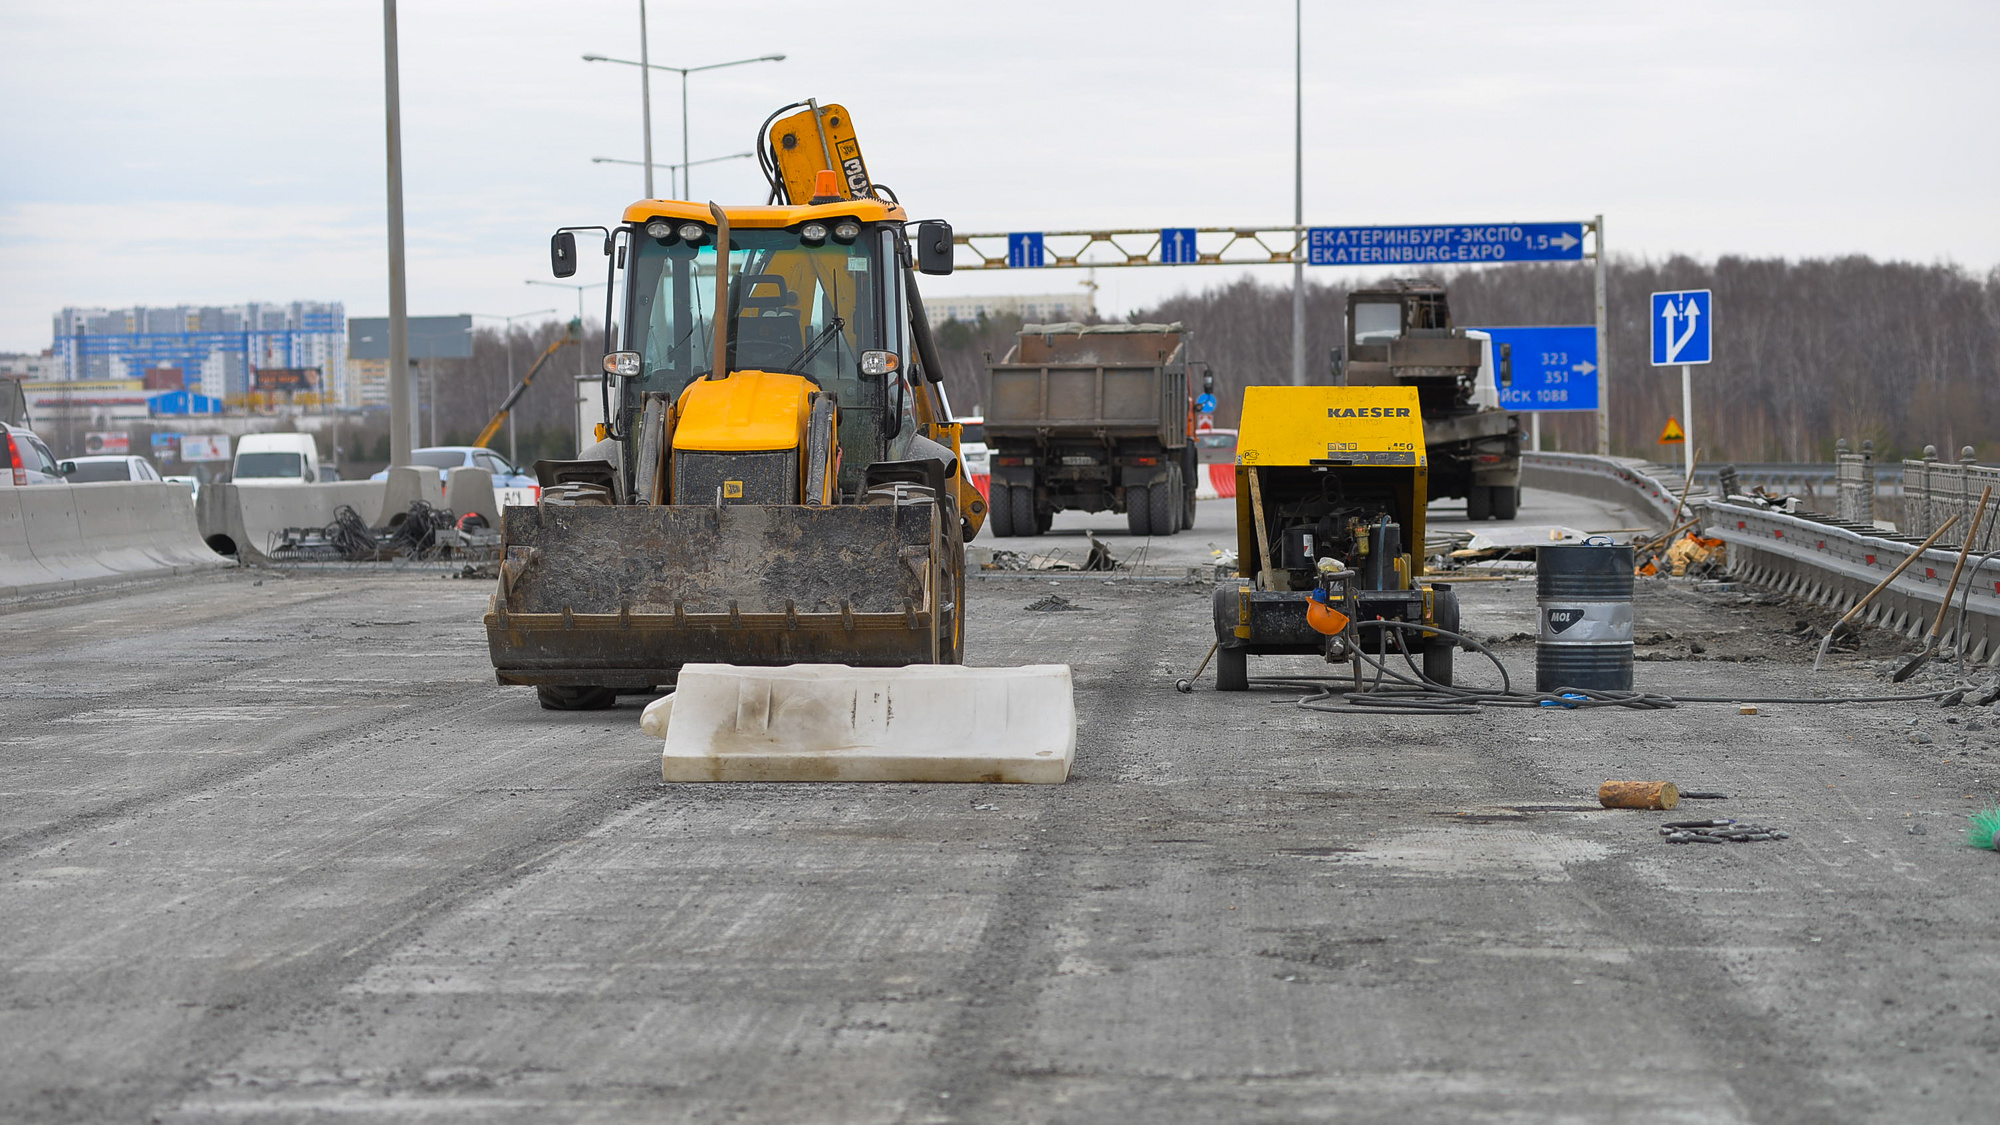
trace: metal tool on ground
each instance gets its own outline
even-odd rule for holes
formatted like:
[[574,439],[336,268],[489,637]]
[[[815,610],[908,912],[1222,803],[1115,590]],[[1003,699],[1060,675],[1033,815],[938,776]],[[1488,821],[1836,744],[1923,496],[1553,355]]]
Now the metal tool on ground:
[[1893,682],[1902,683],[1926,664],[1936,651],[1971,548],[1978,538],[1985,512],[1992,497],[1992,486],[1988,485],[1983,489],[1946,589],[1945,594],[1923,649],[1897,670],[1892,677]]
[[1445,289],[1438,281],[1421,278],[1398,278],[1347,295],[1343,347],[1333,350],[1333,382],[1354,386],[1401,386],[1418,391],[1428,471],[1426,487],[1429,500],[1464,496],[1469,520],[1513,520],[1519,506],[1522,433],[1519,416],[1500,407],[1500,386],[1511,379],[1511,360],[1503,348],[1499,356],[1484,332],[1454,327]]
[[1255,387],[1245,389],[1239,438],[1236,574],[1219,582],[1211,602],[1217,641],[1217,691],[1243,691],[1249,687],[1248,656],[1299,654],[1352,664],[1356,687],[1362,683],[1357,654],[1421,651],[1425,679],[1449,685],[1458,626],[1458,602],[1447,585],[1422,580],[1427,467],[1418,390],[1410,387]]
[[1907,569],[1923,556],[1926,551],[1958,522],[1960,516],[1953,514],[1933,532],[1883,579],[1858,601],[1829,629],[1818,650],[1813,667],[1815,673],[1820,669],[1836,634],[1844,627],[1859,616],[1873,600]]
[[[505,510],[506,552],[485,625],[499,682],[534,686],[549,709],[596,709],[679,680],[685,666],[702,665],[704,690],[720,700],[734,687],[742,706],[673,706],[675,741],[724,757],[754,745],[759,779],[826,777],[825,754],[859,755],[870,737],[908,749],[928,737],[930,754],[887,752],[875,779],[919,780],[1002,705],[1073,715],[1067,678],[981,668],[946,677],[910,665],[958,665],[964,647],[964,541],[977,533],[987,509],[959,459],[960,426],[949,417],[916,273],[950,273],[952,238],[947,222],[911,222],[891,192],[869,181],[844,107],[806,102],[774,112],[757,140],[774,205],[730,207],[669,199],[634,202],[614,227],[564,227],[551,242],[556,276],[575,274],[580,230],[607,256],[609,335],[601,439],[574,461],[537,463],[543,502]],[[800,713],[774,714],[753,738],[755,700],[785,698],[807,707],[831,681],[872,684],[909,704],[890,725],[847,724],[841,739],[814,741]],[[940,724],[933,687],[950,682],[949,696],[978,706]],[[1063,746],[1019,745],[1031,758]],[[740,776],[720,760],[710,776]],[[855,665],[851,682],[828,668]]]

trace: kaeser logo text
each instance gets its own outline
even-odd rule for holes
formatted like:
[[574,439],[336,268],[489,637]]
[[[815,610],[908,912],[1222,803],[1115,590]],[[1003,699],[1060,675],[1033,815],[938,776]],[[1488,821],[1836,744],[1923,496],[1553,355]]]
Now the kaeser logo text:
[[1379,417],[1409,417],[1411,413],[1409,408],[1370,407],[1366,408],[1350,408],[1330,407],[1327,413],[1328,417],[1335,418]]

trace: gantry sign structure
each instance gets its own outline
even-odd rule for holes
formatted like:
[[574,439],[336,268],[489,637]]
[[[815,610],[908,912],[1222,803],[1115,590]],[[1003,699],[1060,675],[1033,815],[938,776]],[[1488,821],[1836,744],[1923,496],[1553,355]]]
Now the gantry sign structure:
[[1217,227],[1116,228],[955,234],[956,270],[1164,267],[1195,265],[1249,266],[1305,264],[1403,269],[1433,266],[1592,260],[1595,266],[1596,407],[1598,453],[1609,454],[1606,289],[1603,217],[1575,221],[1366,226],[1310,226],[1276,225]]

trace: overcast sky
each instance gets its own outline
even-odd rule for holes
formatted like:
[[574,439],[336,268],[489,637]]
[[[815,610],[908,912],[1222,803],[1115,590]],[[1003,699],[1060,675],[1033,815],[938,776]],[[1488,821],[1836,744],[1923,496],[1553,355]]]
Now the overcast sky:
[[[1539,2],[1309,3],[1305,8],[1306,221],[1327,224],[1490,222],[1605,217],[1612,252],[1818,256],[1854,253],[1988,269],[1999,263],[2000,4],[1988,2]],[[381,8],[369,0],[8,0],[0,19],[0,351],[45,349],[59,307],[340,299],[352,316],[386,312]],[[777,52],[788,59],[696,75],[690,85],[694,159],[742,152],[771,108],[810,96],[850,107],[873,175],[896,190],[914,215],[949,217],[963,231],[1288,223],[1292,212],[1292,4],[1280,0],[814,4],[651,0],[652,59],[687,66]],[[523,283],[547,277],[547,234],[559,224],[607,222],[641,192],[640,168],[590,163],[593,156],[637,159],[642,141],[637,69],[580,60],[584,53],[637,56],[637,0],[404,0],[400,10],[411,313],[511,313],[576,304],[572,295]],[[1100,311],[1112,316],[1177,290],[1229,281],[1235,271],[1209,267],[1098,271]],[[1074,292],[1079,271],[1015,272],[927,280],[931,293]],[[762,179],[747,159],[694,170],[696,198],[761,202]],[[654,82],[656,160],[677,159],[682,144],[677,78]]]

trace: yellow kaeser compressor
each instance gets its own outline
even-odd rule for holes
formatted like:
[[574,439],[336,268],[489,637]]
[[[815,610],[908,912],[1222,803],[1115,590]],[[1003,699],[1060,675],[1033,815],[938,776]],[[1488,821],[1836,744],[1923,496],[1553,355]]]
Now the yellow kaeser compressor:
[[1456,594],[1421,581],[1427,492],[1427,449],[1416,390],[1402,387],[1259,387],[1246,388],[1240,427],[1236,498],[1239,549],[1237,575],[1219,583],[1213,602],[1218,645],[1217,690],[1240,691],[1248,687],[1248,655],[1318,655],[1330,662],[1352,661],[1358,650],[1419,661],[1427,679],[1449,684],[1454,643],[1432,630],[1458,631]]

